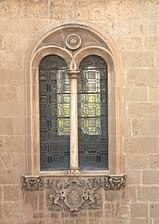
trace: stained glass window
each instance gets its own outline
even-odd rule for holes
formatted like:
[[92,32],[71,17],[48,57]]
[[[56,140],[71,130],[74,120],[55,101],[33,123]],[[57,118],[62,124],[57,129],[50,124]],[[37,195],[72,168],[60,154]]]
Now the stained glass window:
[[39,79],[40,101],[40,162],[41,170],[63,170],[69,168],[69,163],[70,133],[70,85],[68,76],[66,72],[66,63],[61,57],[53,55],[49,55],[42,59],[39,67]]
[[[40,162],[41,170],[67,170],[70,166],[70,85],[71,79],[69,79],[67,72],[67,66],[65,62],[61,57],[54,55],[48,55],[41,60],[39,68],[39,84],[40,118]],[[79,169],[104,169],[108,168],[108,99],[107,92],[108,94],[107,71],[107,65],[101,57],[93,55],[83,59],[80,65],[80,72],[77,79],[78,81],[77,89],[78,97],[78,143]]]
[[107,66],[105,62],[101,57],[92,55],[94,56],[89,56],[84,59],[83,60],[80,65],[80,74],[78,80],[78,128],[79,150],[79,164],[80,168],[85,169],[104,169],[108,168],[108,115],[107,82]]

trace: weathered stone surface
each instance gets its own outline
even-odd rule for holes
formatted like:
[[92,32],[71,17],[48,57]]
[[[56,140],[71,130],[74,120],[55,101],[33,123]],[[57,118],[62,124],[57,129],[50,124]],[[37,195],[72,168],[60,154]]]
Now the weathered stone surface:
[[18,201],[19,199],[19,192],[18,185],[16,186],[11,186],[7,185],[9,186],[5,186],[4,191],[4,201]]
[[122,54],[123,64],[124,68],[137,68],[135,67],[139,68],[146,67],[153,68],[154,66],[154,53],[153,51],[145,52],[147,51],[140,53],[142,52],[138,52],[134,51],[135,52],[129,51],[131,52],[127,51],[123,51]]
[[3,206],[2,213],[2,217],[5,219],[13,219],[11,218],[16,219],[14,218],[18,219],[22,219],[23,215],[22,217],[23,212],[22,214],[23,209],[21,205],[20,205],[16,202],[12,203],[5,203]]
[[148,168],[148,155],[142,154],[142,157],[141,154],[128,153],[130,154],[127,156],[127,166],[128,164],[129,168],[138,169],[144,169]]
[[8,153],[14,152],[15,153],[22,153],[24,151],[23,146],[23,136],[17,135],[13,135],[15,136],[6,136],[4,142],[5,151]]
[[137,102],[135,101],[142,102],[147,101],[148,97],[147,88],[145,87],[138,87],[132,88],[132,87],[130,88],[128,87],[123,89],[124,95],[124,101],[130,102],[128,101]]
[[157,119],[132,119],[132,132],[133,136],[147,136],[151,137],[152,136],[156,136],[157,138],[159,131],[159,120]]
[[152,101],[158,101],[159,100],[158,96],[159,97],[158,89],[157,86],[152,86],[154,87],[150,87],[149,90],[149,95],[150,101],[154,102]]
[[131,69],[128,71],[127,78],[126,77],[127,81],[127,82],[129,86],[133,85],[138,86],[154,86],[159,85],[158,72],[159,72],[158,69]]
[[133,218],[130,220],[130,224],[148,224],[148,219],[142,218]]
[[[55,1],[51,0],[50,3],[50,18],[55,20],[68,19],[73,17],[74,12],[73,7],[74,9],[74,4],[77,3],[71,0],[69,1],[70,0]],[[60,11],[61,13],[61,8],[63,8],[63,12],[61,15]]]
[[157,154],[150,154],[149,157],[149,162],[150,168],[154,169],[158,169],[159,167],[159,155]]
[[25,0],[22,2],[21,9],[22,7],[23,16],[25,17],[32,18],[30,17],[37,18],[47,18],[48,12],[48,1],[44,0],[32,1],[31,3],[30,0]]
[[154,204],[150,204],[150,217],[154,217],[158,218],[159,216],[159,211],[158,213],[159,209],[159,203],[152,203]]
[[159,177],[158,179],[159,171],[157,170],[145,170],[144,172],[143,170],[143,175],[142,180],[143,184],[154,185],[152,184],[157,184],[158,186],[159,182]]
[[148,204],[144,203],[135,203],[131,205],[131,213],[132,217],[148,217]]
[[14,101],[9,100],[7,101],[0,102],[0,109],[1,107],[0,111],[1,117],[17,117],[17,116],[21,117],[22,115],[22,102],[18,101],[20,102],[14,100]]
[[128,150],[129,151],[132,153],[134,153],[138,154],[138,153],[142,154],[153,153],[157,153],[158,151],[158,141],[159,141],[158,137],[135,137],[130,139],[129,146],[130,146]]
[[13,169],[7,169],[4,167],[0,169],[0,176],[1,184],[18,184],[20,180],[19,177],[19,175],[18,170],[11,168]]
[[159,187],[151,186],[146,186],[141,187],[138,187],[137,190],[137,195],[138,195],[137,197],[139,201],[151,202],[155,202],[159,201]]
[[[135,169],[129,169],[127,173],[128,174],[127,179],[127,184],[130,185],[137,185],[141,184],[141,180],[142,172],[138,170],[137,171],[135,166]],[[141,155],[140,156],[141,158]]]
[[3,195],[2,191],[3,193],[3,188],[1,186],[0,189],[0,204],[2,201],[2,193]]
[[11,118],[0,118],[0,125],[1,123],[0,128],[0,135],[12,135],[13,133],[13,122]]

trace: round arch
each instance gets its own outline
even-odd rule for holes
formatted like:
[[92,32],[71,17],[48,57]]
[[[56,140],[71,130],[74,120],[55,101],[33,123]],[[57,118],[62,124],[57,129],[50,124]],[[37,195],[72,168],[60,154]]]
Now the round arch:
[[[26,87],[25,89],[26,95],[26,149],[28,149],[27,153],[29,158],[26,163],[26,172],[30,174],[39,174],[39,161],[40,159],[39,146],[39,88],[38,84],[39,66],[40,60],[44,57],[50,54],[58,55],[66,61],[69,70],[77,70],[82,59],[89,55],[97,55],[103,58],[108,65],[109,74],[110,80],[109,85],[110,87],[108,92],[110,109],[109,114],[111,118],[109,122],[110,129],[109,132],[110,136],[109,149],[109,173],[113,173],[115,174],[123,172],[123,157],[121,143],[121,113],[120,109],[121,99],[121,61],[119,53],[115,43],[109,35],[101,32],[94,24],[76,23],[71,22],[67,24],[61,24],[57,26],[50,26],[35,38],[30,47],[26,59],[25,71],[26,83]],[[69,49],[65,44],[66,37],[71,33],[74,33],[80,36],[82,40],[82,44],[81,48],[73,50]]]

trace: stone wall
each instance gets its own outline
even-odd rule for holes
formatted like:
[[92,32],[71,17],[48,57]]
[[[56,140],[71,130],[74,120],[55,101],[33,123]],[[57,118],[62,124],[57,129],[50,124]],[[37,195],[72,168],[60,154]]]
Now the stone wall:
[[[58,1],[52,0],[0,0],[0,53],[0,224],[78,224],[159,224],[159,218],[159,109],[159,27],[158,23],[159,17],[159,0],[97,0],[62,0]],[[72,22],[79,22],[82,21],[95,26],[101,29],[103,33],[110,35],[115,42],[121,55],[122,62],[121,83],[122,102],[121,106],[122,114],[122,145],[124,156],[124,171],[127,176],[126,188],[118,191],[102,191],[102,208],[94,210],[81,210],[76,216],[72,216],[69,212],[50,212],[46,205],[46,192],[41,191],[37,192],[25,192],[21,190],[21,176],[25,174],[27,160],[26,147],[29,141],[26,137],[26,119],[27,113],[26,102],[26,59],[29,49],[33,42],[41,32],[47,30],[49,26]]]

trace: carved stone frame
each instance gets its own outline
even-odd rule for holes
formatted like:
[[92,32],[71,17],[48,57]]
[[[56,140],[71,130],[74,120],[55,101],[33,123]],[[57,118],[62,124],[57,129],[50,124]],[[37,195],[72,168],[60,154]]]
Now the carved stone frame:
[[[71,23],[69,24],[65,24],[55,27],[51,27],[46,31],[37,37],[36,41],[32,45],[28,54],[26,64],[26,85],[25,89],[26,95],[26,146],[27,150],[26,155],[26,174],[32,175],[51,176],[70,175],[65,171],[54,171],[44,172],[40,171],[40,161],[39,126],[39,79],[38,81],[39,73],[39,64],[41,59],[47,55],[52,54],[61,56],[66,62],[70,71],[76,73],[81,60],[88,55],[94,54],[102,57],[106,62],[108,66],[108,109],[109,107],[108,116],[109,144],[109,170],[101,171],[85,171],[81,173],[76,173],[72,175],[80,176],[115,174],[119,174],[123,173],[123,164],[122,141],[121,128],[122,124],[120,103],[121,105],[121,96],[120,79],[121,65],[120,56],[113,40],[106,34],[103,35],[99,30],[89,25],[82,23]],[[82,39],[82,46],[72,54],[71,51],[64,46],[63,36],[66,37],[72,33],[79,34]],[[59,43],[58,36],[63,34]],[[87,40],[87,35],[91,38]]]

